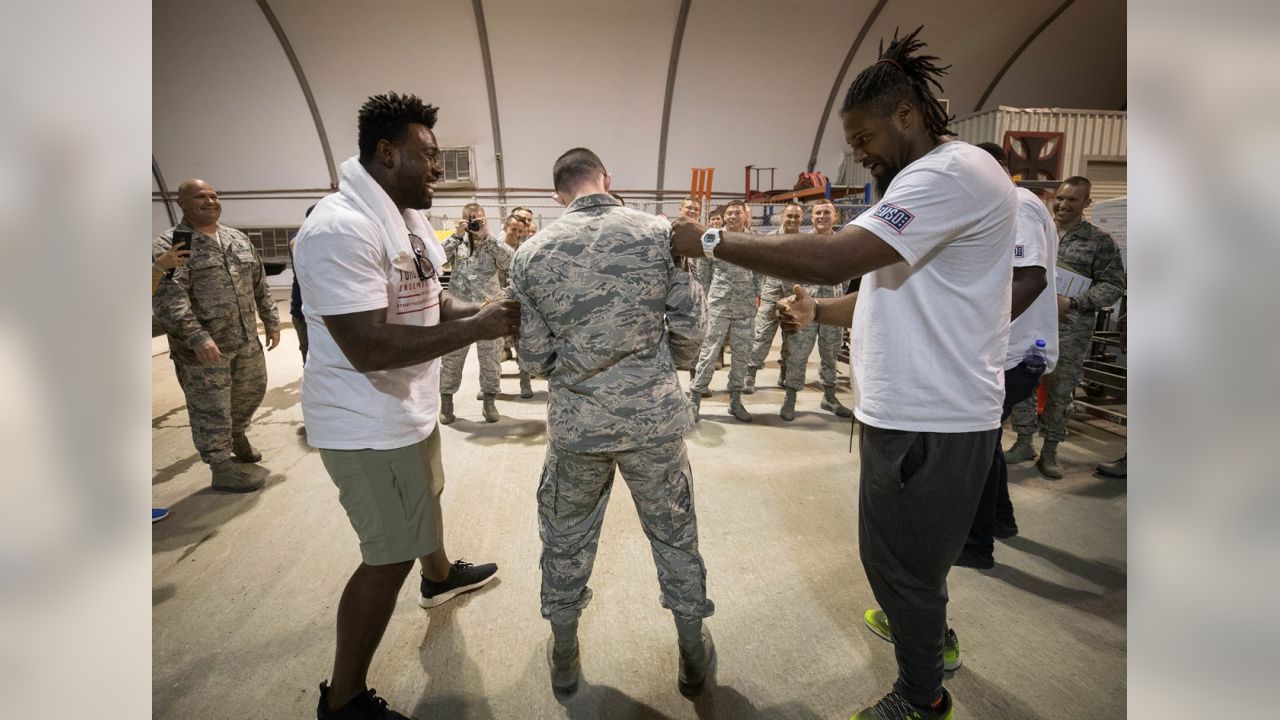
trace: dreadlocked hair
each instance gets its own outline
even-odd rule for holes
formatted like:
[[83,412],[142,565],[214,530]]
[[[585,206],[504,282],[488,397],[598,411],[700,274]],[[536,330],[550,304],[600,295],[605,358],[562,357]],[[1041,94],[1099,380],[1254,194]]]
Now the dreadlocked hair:
[[955,118],[945,111],[929,85],[941,92],[942,88],[938,78],[947,73],[951,66],[940,67],[935,61],[939,60],[937,56],[916,54],[927,45],[917,37],[923,26],[906,36],[899,39],[897,28],[892,42],[886,48],[882,38],[877,62],[859,73],[849,88],[844,101],[842,112],[867,103],[879,113],[889,113],[907,92],[918,103],[928,132],[935,138],[954,134],[948,126]]

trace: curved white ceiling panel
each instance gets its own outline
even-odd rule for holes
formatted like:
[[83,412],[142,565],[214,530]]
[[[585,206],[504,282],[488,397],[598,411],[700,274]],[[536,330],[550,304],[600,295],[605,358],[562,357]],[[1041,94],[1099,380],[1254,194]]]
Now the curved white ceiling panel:
[[326,187],[329,182],[315,127],[287,57],[261,10],[253,0],[226,0],[214,3],[185,0],[169,0],[153,3],[153,153],[172,190],[186,177],[203,177],[220,190]]

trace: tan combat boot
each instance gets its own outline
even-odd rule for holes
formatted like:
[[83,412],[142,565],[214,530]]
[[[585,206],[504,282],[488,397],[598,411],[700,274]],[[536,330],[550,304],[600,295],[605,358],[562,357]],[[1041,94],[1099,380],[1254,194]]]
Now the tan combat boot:
[[238,461],[245,463],[254,463],[258,462],[262,459],[262,455],[251,445],[246,435],[241,434],[239,435],[233,435],[233,454]]
[[792,389],[787,389],[784,401],[779,412],[779,416],[785,421],[793,421],[796,415],[795,410],[797,391]]
[[1033,435],[1029,434],[1019,434],[1015,444],[1004,454],[1006,463],[1011,464],[1019,463],[1029,461],[1036,458],[1036,453],[1032,443]]
[[453,395],[449,394],[442,394],[439,421],[443,424],[447,425],[453,423],[456,418],[454,412]]
[[852,411],[841,403],[837,398],[835,388],[830,387],[824,389],[824,396],[821,402],[821,408],[830,412],[841,418],[852,417]]
[[550,671],[553,691],[558,694],[570,695],[577,691],[580,677],[580,657],[577,633],[577,620],[567,624],[552,623],[552,635],[547,642],[547,659]]
[[483,399],[482,414],[485,422],[492,423],[498,422],[499,416],[496,406],[496,393],[485,393]]
[[678,678],[678,688],[685,697],[694,697],[703,690],[707,678],[711,673],[716,655],[714,643],[710,633],[700,619],[692,622],[677,620],[678,646],[680,656]]
[[729,409],[731,414],[738,420],[745,423],[752,422],[752,417],[742,404],[740,393],[732,393]]
[[1060,479],[1065,475],[1057,463],[1056,456],[1056,450],[1058,443],[1046,440],[1043,445],[1037,465],[1038,471],[1044,476],[1051,479]]
[[212,477],[211,487],[215,490],[225,492],[245,493],[256,491],[263,487],[264,479],[253,477],[240,468],[231,460],[218,461],[211,465]]

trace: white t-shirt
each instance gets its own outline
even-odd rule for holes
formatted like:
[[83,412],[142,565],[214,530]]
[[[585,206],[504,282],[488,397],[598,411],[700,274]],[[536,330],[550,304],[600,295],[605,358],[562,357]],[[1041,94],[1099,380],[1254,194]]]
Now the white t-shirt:
[[945,142],[904,168],[891,183],[883,199],[851,223],[872,232],[898,251],[904,260],[863,276],[852,324],[851,359],[858,390],[855,414],[860,421],[876,428],[949,433],[990,430],[999,426],[1003,400],[1003,366],[1008,344],[1012,266],[1017,200],[1010,178],[988,153],[962,141]]
[[1046,374],[1054,369],[1058,356],[1058,333],[1055,273],[1057,240],[1055,224],[1043,201],[1028,189],[1019,187],[1016,191],[1018,200],[1016,239],[1013,252],[1013,268],[1034,266],[1045,268],[1048,285],[1026,310],[1011,325],[1007,356],[1004,367],[1009,370],[1022,362],[1027,351],[1038,338],[1046,341],[1045,355],[1047,359]]
[[[310,340],[302,386],[302,407],[308,442],[313,447],[331,449],[396,449],[417,443],[430,435],[436,425],[439,400],[439,359],[409,367],[364,373],[357,371],[330,335],[322,317],[386,308],[388,323],[431,327],[439,323],[441,286],[438,278],[441,269],[433,262],[422,262],[427,279],[423,281],[408,254],[392,263],[383,240],[381,226],[338,192],[319,202],[297,235],[294,258]],[[425,242],[437,242],[433,233]]]

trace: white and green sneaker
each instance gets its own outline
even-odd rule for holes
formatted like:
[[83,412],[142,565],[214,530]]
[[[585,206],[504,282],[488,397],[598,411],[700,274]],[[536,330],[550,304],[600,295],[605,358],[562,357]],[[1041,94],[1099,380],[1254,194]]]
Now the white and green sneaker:
[[[954,630],[947,628],[943,652],[943,667],[945,672],[953,672],[961,667],[962,663],[958,638]],[[878,608],[865,611],[864,616],[864,623],[875,635],[888,642],[893,643],[890,623],[884,612]]]
[[943,706],[938,712],[918,707],[909,703],[906,699],[895,692],[891,692],[873,706],[865,708],[852,716],[850,720],[954,720],[954,704],[949,692],[943,689]]

